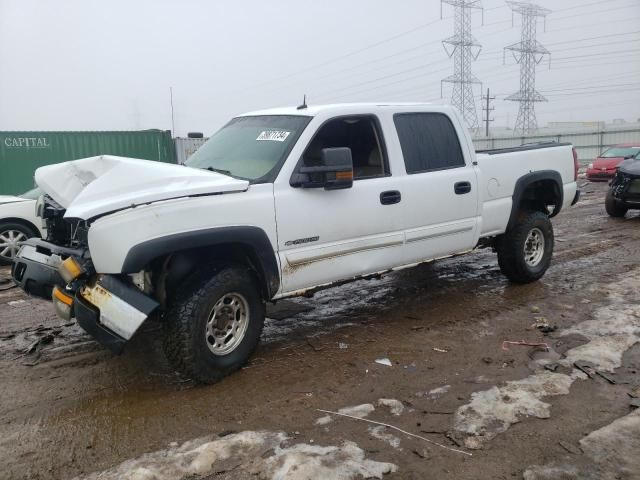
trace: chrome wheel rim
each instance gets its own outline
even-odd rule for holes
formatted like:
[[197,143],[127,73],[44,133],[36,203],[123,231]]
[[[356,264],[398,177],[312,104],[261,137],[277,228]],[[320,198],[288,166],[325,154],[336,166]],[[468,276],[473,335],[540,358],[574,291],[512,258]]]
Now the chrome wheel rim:
[[233,351],[240,344],[246,333],[249,321],[249,308],[248,303],[244,296],[234,292],[223,295],[215,304],[210,313],[206,326],[206,342],[209,349],[214,355],[225,355]]
[[0,232],[0,256],[8,258],[14,258],[23,242],[27,240],[26,234],[18,230],[11,229]]
[[528,234],[524,244],[524,256],[525,262],[528,266],[533,267],[537,266],[543,258],[545,247],[544,233],[538,228],[533,228]]

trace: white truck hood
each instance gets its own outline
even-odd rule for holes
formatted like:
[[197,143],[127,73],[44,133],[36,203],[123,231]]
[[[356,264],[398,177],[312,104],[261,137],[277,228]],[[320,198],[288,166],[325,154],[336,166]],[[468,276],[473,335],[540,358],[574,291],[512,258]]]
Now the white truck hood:
[[107,155],[103,155],[46,166],[36,169],[35,180],[40,188],[66,209],[65,217],[70,218],[88,219],[117,210],[147,203],[181,197],[243,191],[247,190],[249,182],[206,170],[196,169],[179,165]]

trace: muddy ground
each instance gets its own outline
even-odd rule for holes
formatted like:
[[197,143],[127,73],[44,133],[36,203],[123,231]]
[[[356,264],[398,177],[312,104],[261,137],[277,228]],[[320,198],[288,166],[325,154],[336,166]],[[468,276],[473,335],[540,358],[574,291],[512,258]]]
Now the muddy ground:
[[[584,183],[580,205],[554,218],[556,241],[553,265],[542,281],[526,286],[511,286],[500,273],[495,256],[489,249],[321,292],[314,297],[282,302],[271,310],[263,341],[247,367],[215,386],[198,386],[170,371],[161,349],[161,327],[147,324],[121,356],[115,356],[96,344],[76,326],[57,320],[48,303],[27,297],[16,288],[0,291],[0,478],[13,479],[79,478],[107,470],[100,478],[337,478],[383,477],[387,479],[630,478],[639,477],[640,419],[629,404],[640,383],[640,214],[631,212],[625,219],[609,219],[602,206],[606,184]],[[350,413],[371,420],[391,424],[422,438],[347,417],[320,413],[371,403]],[[516,345],[502,347],[505,340],[548,344],[550,349]],[[591,378],[573,367],[574,360],[581,361]],[[390,366],[375,361],[388,358]]]

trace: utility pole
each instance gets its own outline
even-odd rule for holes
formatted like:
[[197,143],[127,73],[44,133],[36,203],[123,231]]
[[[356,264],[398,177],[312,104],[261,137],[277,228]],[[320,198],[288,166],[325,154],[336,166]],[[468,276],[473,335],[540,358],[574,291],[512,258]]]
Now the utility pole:
[[172,138],[175,138],[175,120],[174,111],[173,92],[172,87],[169,88],[170,97],[171,117],[171,123],[172,127],[171,130],[171,134]]
[[490,102],[496,98],[490,96],[490,90],[491,89],[487,88],[486,95],[482,97],[482,101],[486,101],[486,106],[483,106],[483,121],[485,124],[485,136],[489,138],[489,124],[495,120],[490,117],[490,113],[496,109],[491,106]]
[[544,19],[552,11],[532,3],[520,1],[506,1],[512,11],[512,18],[514,13],[519,13],[522,19],[521,34],[521,41],[506,47],[505,52],[509,50],[520,67],[520,91],[506,98],[506,100],[519,102],[520,104],[513,135],[525,135],[537,130],[537,121],[535,113],[535,102],[547,101],[545,97],[536,91],[535,86],[536,65],[540,63],[545,55],[550,55],[549,51],[536,40],[537,21],[539,17]]
[[453,59],[454,73],[441,81],[441,98],[442,96],[442,83],[453,83],[453,88],[451,100],[452,105],[460,111],[468,127],[473,131],[477,131],[479,126],[473,89],[473,85],[482,83],[471,73],[471,62],[477,59],[482,47],[471,33],[471,14],[473,9],[482,10],[481,0],[441,0],[441,18],[442,16],[442,4],[447,4],[454,7],[454,35],[444,40],[443,45],[448,56]]

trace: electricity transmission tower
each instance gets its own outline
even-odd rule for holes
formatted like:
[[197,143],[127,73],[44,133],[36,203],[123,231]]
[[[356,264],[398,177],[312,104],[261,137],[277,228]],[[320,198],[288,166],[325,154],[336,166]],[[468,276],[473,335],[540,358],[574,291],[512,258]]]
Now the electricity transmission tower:
[[441,97],[442,95],[442,83],[451,83],[453,87],[451,102],[461,113],[467,125],[472,131],[476,131],[479,127],[473,90],[473,85],[482,83],[471,73],[471,62],[477,59],[482,47],[471,33],[471,14],[473,9],[482,10],[481,0],[441,0],[441,10],[444,3],[454,7],[454,35],[444,40],[443,45],[448,56],[453,59],[454,73],[441,81]]
[[532,3],[520,1],[506,1],[513,13],[520,13],[522,20],[520,42],[505,47],[505,53],[509,49],[520,67],[520,91],[505,98],[506,100],[520,102],[518,114],[513,133],[524,135],[537,130],[537,121],[535,113],[535,102],[547,101],[545,97],[536,91],[535,86],[536,65],[540,63],[544,57],[551,53],[536,40],[538,17],[544,18],[552,11]]

